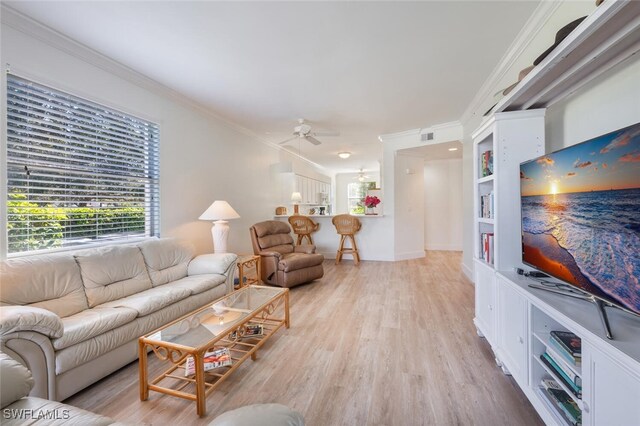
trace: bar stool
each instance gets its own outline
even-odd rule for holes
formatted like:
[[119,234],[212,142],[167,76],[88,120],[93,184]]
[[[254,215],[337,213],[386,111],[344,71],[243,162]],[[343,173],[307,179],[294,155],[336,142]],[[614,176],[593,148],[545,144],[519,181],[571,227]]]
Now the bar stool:
[[[347,214],[333,216],[332,222],[336,229],[337,233],[341,236],[336,259],[336,264],[341,262],[343,254],[352,254],[354,262],[356,265],[360,262],[358,250],[354,236],[361,228],[361,222],[357,217]],[[348,237],[351,241],[351,248],[345,248],[344,244]]]
[[313,242],[311,234],[317,231],[320,225],[307,217],[302,215],[294,215],[287,218],[294,232],[297,236],[297,241],[296,245],[301,245],[304,238],[308,238],[309,244],[313,245]]

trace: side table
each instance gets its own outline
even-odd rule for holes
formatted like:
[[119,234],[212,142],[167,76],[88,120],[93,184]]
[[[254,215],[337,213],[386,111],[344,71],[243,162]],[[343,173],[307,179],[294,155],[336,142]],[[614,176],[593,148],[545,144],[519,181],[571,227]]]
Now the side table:
[[238,283],[236,288],[241,288],[248,285],[261,285],[261,267],[260,256],[249,254],[239,254],[237,259],[238,275]]

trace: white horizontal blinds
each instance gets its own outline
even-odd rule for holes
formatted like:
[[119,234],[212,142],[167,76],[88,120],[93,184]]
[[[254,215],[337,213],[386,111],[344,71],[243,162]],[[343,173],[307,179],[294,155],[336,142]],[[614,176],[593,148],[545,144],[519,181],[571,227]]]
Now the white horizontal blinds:
[[51,88],[8,74],[7,95],[7,212],[8,252],[13,253],[79,245],[98,241],[157,235],[159,227],[159,180],[158,149],[159,133],[157,125]]

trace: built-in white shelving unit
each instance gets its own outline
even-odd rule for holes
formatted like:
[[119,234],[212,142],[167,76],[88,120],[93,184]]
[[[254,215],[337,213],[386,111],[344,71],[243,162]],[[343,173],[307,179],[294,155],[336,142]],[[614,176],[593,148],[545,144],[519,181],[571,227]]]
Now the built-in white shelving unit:
[[[607,308],[615,341],[607,339],[594,305],[589,302],[530,288],[531,279],[515,274],[514,267],[521,267],[519,172],[519,163],[544,154],[544,110],[529,109],[547,107],[565,98],[590,80],[640,51],[640,2],[607,0],[590,15],[493,109],[498,112],[486,119],[474,134],[474,274],[476,301],[475,324],[479,335],[486,338],[496,357],[497,365],[514,378],[547,425],[567,425],[559,411],[549,403],[539,389],[543,378],[553,377],[554,373],[541,362],[540,356],[548,350],[550,333],[555,330],[571,331],[582,341],[582,363],[571,371],[580,377],[582,385],[580,396],[567,392],[580,408],[583,426],[640,425],[640,318],[616,309]],[[482,233],[494,233],[494,256],[488,262],[482,259],[480,242]],[[489,149],[493,152],[493,174],[483,177],[479,166],[482,154]],[[492,192],[494,205],[492,217],[483,217],[480,204],[481,197]]]

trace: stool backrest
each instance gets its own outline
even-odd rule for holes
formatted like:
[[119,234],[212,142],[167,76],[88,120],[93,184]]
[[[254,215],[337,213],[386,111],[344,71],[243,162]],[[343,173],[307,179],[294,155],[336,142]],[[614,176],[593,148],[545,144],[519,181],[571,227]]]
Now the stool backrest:
[[341,214],[333,217],[332,222],[335,227],[338,234],[354,234],[361,229],[361,224],[360,220],[356,217],[348,214]]
[[293,215],[288,218],[288,221],[292,228],[295,234],[309,234],[318,230],[319,224],[307,217],[302,215]]

